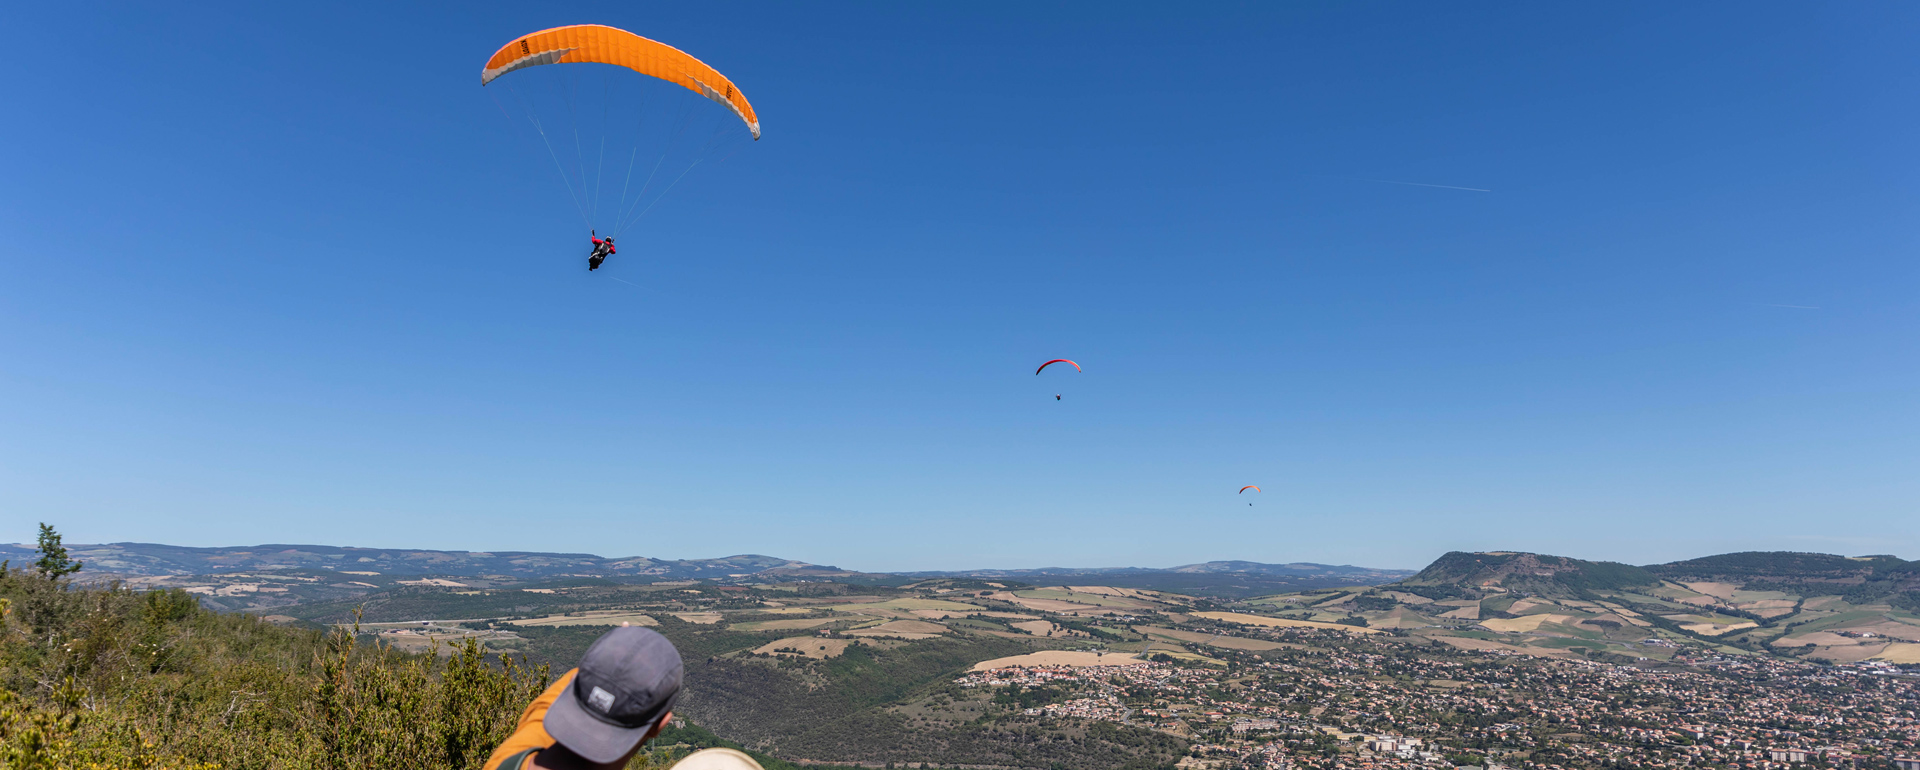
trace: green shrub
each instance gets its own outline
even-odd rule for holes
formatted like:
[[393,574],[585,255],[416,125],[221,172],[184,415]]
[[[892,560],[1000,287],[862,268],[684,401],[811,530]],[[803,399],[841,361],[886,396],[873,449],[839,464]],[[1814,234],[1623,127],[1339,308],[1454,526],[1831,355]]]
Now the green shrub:
[[[383,645],[357,643],[357,626],[321,632],[278,627],[250,616],[209,613],[184,591],[133,592],[117,585],[77,588],[60,570],[14,569],[0,564],[0,769],[231,770],[356,767],[372,770],[477,770],[514,727],[523,708],[551,682],[551,671],[505,658],[492,659],[475,640],[420,656],[403,654]],[[633,767],[651,767],[672,757],[643,753]]]

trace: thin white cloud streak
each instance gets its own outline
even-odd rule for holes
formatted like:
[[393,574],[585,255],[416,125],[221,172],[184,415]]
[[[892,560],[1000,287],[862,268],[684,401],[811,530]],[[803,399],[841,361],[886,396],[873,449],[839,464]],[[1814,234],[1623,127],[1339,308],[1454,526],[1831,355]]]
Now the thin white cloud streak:
[[1371,179],[1366,179],[1363,181],[1391,184],[1468,191],[1489,193],[1494,191],[1488,189],[1413,182],[1391,180]]
[[608,276],[608,280],[616,281],[646,292],[659,294],[659,292],[649,287],[627,281],[616,277]]

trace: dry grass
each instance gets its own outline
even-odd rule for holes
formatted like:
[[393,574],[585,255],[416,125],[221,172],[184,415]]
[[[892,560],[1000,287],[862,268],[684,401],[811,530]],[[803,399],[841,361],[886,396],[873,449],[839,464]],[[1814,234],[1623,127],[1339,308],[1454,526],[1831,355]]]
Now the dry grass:
[[1402,606],[1390,610],[1377,619],[1370,619],[1370,627],[1381,628],[1422,628],[1434,625],[1433,619],[1407,607]]
[[1887,650],[1895,645],[1889,644],[1865,644],[1839,647],[1823,648],[1810,653],[1809,657],[1819,658],[1841,663],[1857,662],[1880,657]]
[[1293,646],[1275,642],[1157,627],[1139,627],[1140,630],[1155,638],[1162,638],[1178,642],[1201,644],[1220,648],[1259,651],[1278,649]]
[[1440,636],[1433,636],[1436,640],[1457,648],[1476,651],[1502,651],[1519,652],[1520,648],[1494,641],[1468,637]]
[[1736,605],[1742,609],[1749,610],[1780,609],[1793,609],[1797,603],[1791,600],[1768,599],[1741,603]]
[[1778,647],[1823,646],[1849,646],[1858,644],[1859,640],[1824,631],[1818,631],[1800,634],[1795,634],[1773,641],[1770,646]]
[[1002,592],[994,593],[991,598],[1003,600],[1031,610],[1064,614],[1079,613],[1087,614],[1108,613],[1108,610],[1099,606],[1047,598],[1035,598],[1019,596],[1011,592]]
[[378,638],[381,643],[403,652],[416,654],[435,651],[442,655],[452,654],[453,645],[469,637],[478,639],[486,637],[476,634],[449,633],[431,634],[380,634]]
[[906,598],[879,602],[849,604],[832,607],[835,611],[858,612],[872,612],[886,610],[896,610],[904,613],[919,610],[940,610],[967,613],[979,612],[982,608],[975,605],[946,600]]
[[1577,657],[1577,654],[1565,649],[1505,644],[1498,642],[1467,637],[1433,636],[1433,639],[1461,649],[1488,651],[1504,651],[1536,657],[1566,658]]
[[464,588],[469,586],[466,584],[451,580],[439,578],[423,578],[416,580],[399,580],[395,582],[400,585],[419,586],[452,587]]
[[[845,639],[806,637],[791,637],[769,643],[753,650],[752,652],[774,655],[781,657],[804,657],[814,659],[823,659],[840,656],[851,642]],[[785,652],[781,650],[797,650],[798,652]]]
[[1032,620],[1009,623],[1008,625],[1036,636],[1047,636],[1056,629],[1055,625],[1049,621],[1043,620]]
[[880,618],[891,618],[905,620],[932,618],[939,619],[933,613],[944,613],[948,615],[965,615],[980,612],[983,608],[974,605],[936,599],[896,599],[882,602],[867,602],[820,608],[836,612]]
[[509,621],[510,625],[559,627],[566,626],[617,626],[624,623],[641,626],[658,626],[657,620],[646,614],[627,610],[585,611],[577,615],[551,615],[541,618],[513,621]]
[[1910,643],[1892,643],[1872,658],[1896,664],[1920,664],[1920,644]]
[[1705,623],[1686,624],[1681,626],[1685,630],[1708,636],[1717,636],[1741,629],[1758,627],[1757,623],[1749,621],[1739,623],[1722,625],[1723,624]]
[[1152,654],[1157,655],[1164,654],[1175,659],[1209,665],[1225,667],[1227,664],[1223,661],[1208,656],[1179,649],[1170,649],[1166,650],[1154,650]]
[[1349,601],[1359,592],[1357,590],[1339,589],[1326,598],[1311,602],[1307,606],[1318,608],[1331,606]]
[[747,631],[788,630],[812,628],[832,623],[834,619],[816,619],[786,619],[738,623],[731,626],[734,630]]
[[1505,618],[1482,620],[1479,625],[1495,631],[1506,632],[1532,632],[1537,631],[1540,625],[1547,622],[1569,624],[1575,620],[1570,616],[1554,614],[1538,614],[1509,619]]
[[1910,641],[1920,641],[1920,626],[1891,620],[1864,625],[1853,626],[1847,630],[1859,632],[1869,632],[1894,639]]
[[1052,666],[1085,667],[1138,665],[1149,663],[1125,653],[1098,654],[1094,652],[1050,650],[984,661],[974,664],[970,670],[981,671],[1016,666]]
[[894,620],[873,627],[849,631],[848,635],[868,637],[885,637],[900,638],[909,640],[931,638],[947,632],[948,629],[940,624],[914,620]]
[[1382,633],[1376,629],[1333,623],[1286,619],[1227,612],[1196,612],[1193,616],[1228,622],[1269,627],[1306,627],[1366,634]]
[[1152,595],[1136,589],[1105,586],[1066,586],[1069,591],[1079,593],[1139,599],[1145,601],[1158,601]]
[[1687,588],[1698,593],[1719,598],[1725,600],[1731,601],[1737,588],[1732,584],[1716,582],[1696,582],[1692,583],[1683,583]]
[[1609,613],[1581,621],[1583,623],[1591,624],[1595,621],[1606,620],[1626,625],[1641,627],[1651,627],[1651,623],[1641,619],[1637,616],[1615,613]]

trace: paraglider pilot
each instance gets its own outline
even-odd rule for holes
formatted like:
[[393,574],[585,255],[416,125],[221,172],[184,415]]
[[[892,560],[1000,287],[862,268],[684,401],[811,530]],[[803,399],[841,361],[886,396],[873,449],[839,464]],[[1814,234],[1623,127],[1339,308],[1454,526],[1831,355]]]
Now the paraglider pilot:
[[606,239],[599,239],[596,232],[590,230],[592,242],[594,246],[589,258],[589,271],[596,270],[609,255],[615,253],[614,240],[611,236]]

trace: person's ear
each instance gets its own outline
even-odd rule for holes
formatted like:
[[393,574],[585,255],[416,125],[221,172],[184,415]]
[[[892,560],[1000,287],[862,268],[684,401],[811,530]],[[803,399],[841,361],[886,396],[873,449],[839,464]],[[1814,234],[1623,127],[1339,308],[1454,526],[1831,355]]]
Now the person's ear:
[[642,741],[650,740],[658,736],[664,729],[673,717],[673,712],[667,711],[653,727]]

